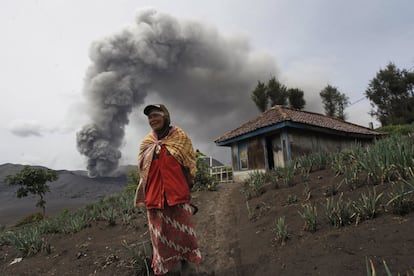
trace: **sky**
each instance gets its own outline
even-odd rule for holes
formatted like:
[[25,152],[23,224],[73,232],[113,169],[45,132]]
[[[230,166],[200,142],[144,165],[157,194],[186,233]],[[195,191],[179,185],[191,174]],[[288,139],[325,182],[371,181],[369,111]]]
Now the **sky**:
[[265,82],[275,75],[287,87],[302,89],[305,93],[305,110],[324,113],[319,93],[328,83],[348,96],[351,104],[345,111],[348,121],[365,126],[372,122],[376,128],[380,124],[369,115],[370,103],[364,96],[365,91],[377,72],[392,61],[399,68],[412,70],[414,66],[414,18],[412,14],[414,2],[410,0],[368,0],[364,1],[300,0],[249,1],[223,0],[200,1],[182,0],[171,1],[107,0],[3,0],[0,15],[1,42],[0,47],[1,72],[0,87],[0,164],[11,163],[43,165],[53,169],[86,169],[89,157],[79,154],[76,135],[89,126],[108,123],[107,111],[100,104],[113,100],[116,90],[117,100],[129,94],[130,100],[121,110],[125,120],[120,126],[124,131],[114,142],[108,138],[108,144],[115,143],[115,151],[120,153],[119,165],[136,164],[139,143],[150,129],[142,110],[147,103],[165,103],[170,110],[172,123],[184,129],[192,139],[194,147],[227,164],[231,161],[229,148],[215,146],[213,140],[260,114],[249,97],[258,80]]

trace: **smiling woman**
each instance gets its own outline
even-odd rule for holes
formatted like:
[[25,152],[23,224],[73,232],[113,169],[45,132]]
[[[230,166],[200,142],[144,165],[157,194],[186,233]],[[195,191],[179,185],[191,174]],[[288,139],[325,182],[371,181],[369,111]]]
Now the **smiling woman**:
[[165,137],[169,130],[171,121],[169,113],[167,109],[164,105],[160,104],[158,105],[148,105],[144,110],[144,114],[147,115],[149,123],[151,127],[157,134],[159,139]]
[[161,112],[154,112],[148,115],[149,124],[154,131],[158,131],[161,130],[164,125],[164,114]]
[[190,189],[194,182],[196,168],[195,153],[190,139],[184,131],[179,128],[170,126],[170,117],[167,108],[163,105],[148,105],[144,110],[152,130],[141,143],[138,158],[138,166],[140,177],[140,181],[136,191],[135,206],[145,206],[147,210],[148,223],[153,249],[153,260],[152,264],[155,274],[159,275],[164,274],[174,269],[187,270],[190,265],[186,262],[201,263],[201,255],[192,219],[193,210],[190,204]]

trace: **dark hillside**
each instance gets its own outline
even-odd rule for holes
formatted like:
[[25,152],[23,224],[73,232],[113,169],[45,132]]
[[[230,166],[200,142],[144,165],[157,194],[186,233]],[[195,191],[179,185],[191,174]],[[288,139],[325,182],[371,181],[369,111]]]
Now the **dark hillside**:
[[[86,171],[79,171],[57,170],[59,178],[56,182],[49,183],[50,193],[46,194],[45,199],[47,203],[46,208],[47,213],[51,215],[66,208],[75,208],[86,204],[102,196],[118,193],[124,189],[127,184],[127,175],[128,171],[136,167],[133,166],[123,166],[111,177],[102,177],[90,178]],[[25,215],[40,211],[35,207],[36,197],[31,195],[25,198],[18,199],[15,194],[18,187],[6,184],[4,180],[7,175],[13,175],[22,169],[23,165],[7,163],[0,165],[0,225],[9,225],[14,223]],[[45,168],[38,166],[32,166],[38,168]]]

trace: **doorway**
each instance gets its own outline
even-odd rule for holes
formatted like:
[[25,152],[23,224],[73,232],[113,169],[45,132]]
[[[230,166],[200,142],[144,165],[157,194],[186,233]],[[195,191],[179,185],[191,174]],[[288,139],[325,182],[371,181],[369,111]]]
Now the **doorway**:
[[273,145],[273,141],[272,136],[267,136],[265,140],[266,147],[268,168],[269,170],[274,169],[274,160]]

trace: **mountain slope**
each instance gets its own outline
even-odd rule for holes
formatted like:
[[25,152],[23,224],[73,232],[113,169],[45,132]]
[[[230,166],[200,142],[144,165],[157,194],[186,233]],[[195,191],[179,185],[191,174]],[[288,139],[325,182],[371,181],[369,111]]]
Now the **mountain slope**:
[[[49,183],[50,193],[45,194],[46,206],[46,211],[51,210],[51,214],[55,214],[66,208],[75,208],[86,204],[99,197],[116,193],[118,193],[124,189],[127,184],[127,175],[129,171],[135,168],[135,166],[124,166],[119,168],[111,177],[102,177],[90,178],[86,171],[79,171],[57,170],[58,176],[59,177],[57,181]],[[14,175],[24,167],[23,165],[7,163],[0,165],[0,225],[9,225],[15,222],[23,216],[31,213],[41,211],[35,205],[37,201],[37,197],[32,194],[25,198],[18,199],[15,194],[18,187],[9,185],[4,180],[7,175]],[[45,168],[40,166],[31,166],[35,168]]]

